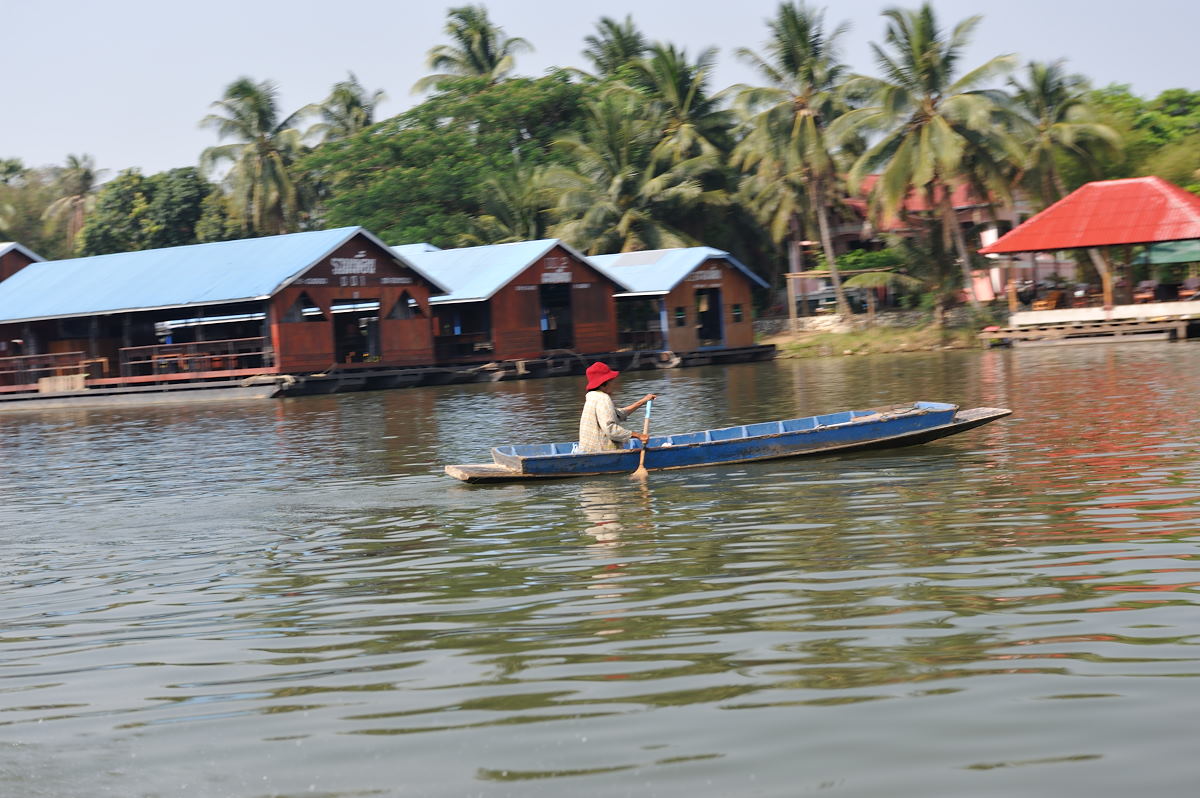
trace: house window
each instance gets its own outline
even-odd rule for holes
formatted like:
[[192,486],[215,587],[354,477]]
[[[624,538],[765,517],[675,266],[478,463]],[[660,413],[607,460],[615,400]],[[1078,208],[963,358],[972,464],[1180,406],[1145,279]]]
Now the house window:
[[743,321],[742,304],[733,304],[731,307],[732,322],[737,323]]
[[686,313],[684,307],[676,307],[674,313],[675,327],[682,327],[686,326]]
[[287,323],[304,322],[323,322],[327,320],[324,314],[306,293],[302,293],[297,299],[282,315],[281,322]]
[[391,320],[407,320],[424,317],[418,302],[405,291],[389,313],[387,318]]

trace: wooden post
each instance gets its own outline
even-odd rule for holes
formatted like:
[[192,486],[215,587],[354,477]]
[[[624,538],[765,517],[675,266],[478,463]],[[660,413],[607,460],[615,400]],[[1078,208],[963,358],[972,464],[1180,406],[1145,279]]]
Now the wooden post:
[[1012,266],[1013,261],[1010,257],[1006,262],[1004,269],[1005,281],[1005,287],[1009,312],[1014,313],[1019,310],[1015,279],[1014,278],[1014,270]]
[[798,323],[795,298],[793,291],[793,273],[789,272],[785,277],[785,283],[789,322],[789,332],[794,335],[798,332]]
[[99,317],[93,315],[89,321],[87,357],[92,358],[97,357],[98,353],[99,323]]

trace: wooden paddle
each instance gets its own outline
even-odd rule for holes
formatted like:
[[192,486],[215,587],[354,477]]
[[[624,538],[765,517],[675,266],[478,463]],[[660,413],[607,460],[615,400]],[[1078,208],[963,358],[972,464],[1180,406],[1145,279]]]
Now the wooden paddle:
[[[638,467],[631,475],[631,478],[643,479],[647,477],[648,472],[645,466],[645,456],[647,443],[643,442]],[[646,406],[646,411],[643,428],[643,435],[648,435],[650,423],[650,418],[653,400],[648,400]]]

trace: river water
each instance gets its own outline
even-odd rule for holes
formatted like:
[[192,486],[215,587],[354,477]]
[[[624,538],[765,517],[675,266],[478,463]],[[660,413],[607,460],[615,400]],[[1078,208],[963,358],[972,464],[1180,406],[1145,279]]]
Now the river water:
[[651,474],[644,484],[621,477],[502,486],[466,486],[441,475],[441,464],[485,461],[490,444],[573,439],[582,380],[560,379],[165,409],[25,413],[0,416],[0,796],[14,796],[766,796],[1116,796],[1190,793],[1195,777],[1200,677],[1200,344],[1145,343],[744,364],[626,375],[619,399],[656,391],[654,430],[673,432],[923,399],[1013,408],[1013,417],[941,442],[894,451]]

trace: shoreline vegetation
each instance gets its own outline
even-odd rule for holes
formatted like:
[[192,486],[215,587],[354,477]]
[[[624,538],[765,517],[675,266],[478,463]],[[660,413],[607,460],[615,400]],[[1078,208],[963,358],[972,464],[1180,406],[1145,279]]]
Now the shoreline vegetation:
[[[936,311],[968,307],[976,318],[988,312],[973,290],[970,271],[983,266],[980,233],[1042,209],[1091,180],[1156,175],[1200,195],[1200,92],[1178,87],[1148,100],[1119,84],[1096,88],[1061,61],[1023,62],[1011,52],[968,64],[966,56],[982,17],[940,18],[930,2],[881,9],[879,17],[855,20],[855,34],[872,37],[873,64],[848,64],[840,56],[850,25],[801,0],[786,0],[764,22],[761,41],[692,52],[645,36],[632,18],[601,17],[581,41],[580,61],[531,78],[516,74],[518,58],[536,45],[506,32],[480,4],[448,8],[443,44],[430,42],[417,105],[387,120],[375,118],[384,91],[367,88],[350,72],[324,99],[293,110],[281,107],[274,80],[238,76],[196,121],[214,133],[214,142],[193,164],[147,176],[137,169],[102,170],[90,155],[70,155],[63,165],[32,167],[0,151],[0,241],[17,241],[49,260],[352,226],[369,228],[389,245],[426,243],[445,248],[558,238],[587,255],[710,245],[749,265],[773,287],[757,299],[760,308],[782,304],[784,274],[813,268],[828,271],[827,301],[848,317],[850,290],[890,288],[893,299]],[[798,351],[930,347],[933,333],[854,333],[853,343],[796,344]],[[755,70],[751,84],[715,87],[711,78],[718,57],[739,59]],[[1099,282],[1092,263],[1083,257],[1074,271],[1081,282]],[[953,328],[937,335],[959,341]]]
[[761,336],[757,343],[776,345],[776,357],[780,359],[890,354],[983,348],[977,336],[980,327],[973,325],[939,326],[929,322],[919,326],[900,329],[884,327],[865,327],[844,331],[801,331],[796,333],[784,332]]

